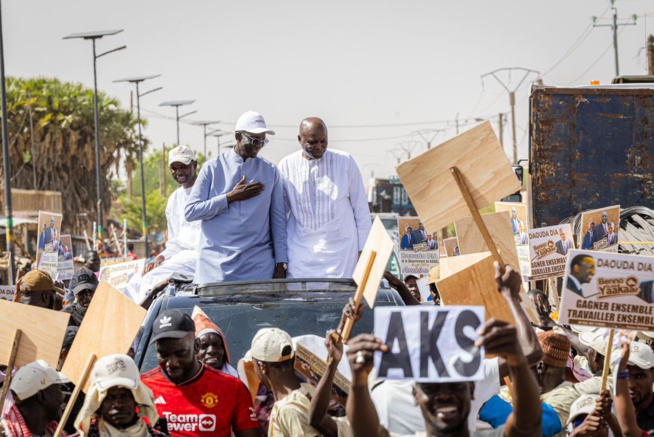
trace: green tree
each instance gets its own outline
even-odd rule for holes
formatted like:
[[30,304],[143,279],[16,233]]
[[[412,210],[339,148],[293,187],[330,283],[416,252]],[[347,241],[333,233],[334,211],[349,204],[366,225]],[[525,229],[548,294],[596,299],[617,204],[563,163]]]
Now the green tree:
[[[97,216],[97,207],[93,91],[78,83],[63,82],[52,78],[9,78],[7,86],[8,96],[8,124],[10,143],[10,159],[12,175],[12,188],[61,191],[63,200],[64,229],[71,229],[77,213],[88,213],[90,221]],[[138,159],[137,122],[135,115],[118,107],[118,101],[99,91],[100,144],[101,148],[101,173],[103,181],[102,205],[105,212],[110,209],[112,184],[108,180],[115,180],[122,162],[134,162]]]
[[[157,190],[149,192],[146,196],[146,216],[148,223],[148,229],[150,233],[156,232],[160,232],[167,229],[167,225],[165,211],[167,203],[167,199]],[[122,219],[127,219],[129,229],[136,229],[140,231],[142,228],[142,201],[140,196],[121,196],[120,199],[123,209]]]

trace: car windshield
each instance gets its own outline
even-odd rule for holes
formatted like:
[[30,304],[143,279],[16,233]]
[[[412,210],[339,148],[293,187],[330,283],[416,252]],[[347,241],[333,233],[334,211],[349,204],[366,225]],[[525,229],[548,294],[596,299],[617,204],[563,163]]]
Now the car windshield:
[[[310,293],[311,299],[307,300],[307,294],[280,296],[263,295],[253,296],[227,296],[207,298],[200,296],[196,296],[179,300],[170,306],[191,314],[195,305],[200,306],[213,322],[222,329],[226,337],[234,368],[239,359],[243,357],[250,347],[252,339],[259,329],[269,327],[277,327],[287,332],[293,337],[310,334],[324,337],[327,330],[334,329],[338,326],[345,303],[352,293],[317,292]],[[373,331],[373,313],[364,302],[364,317],[354,326],[353,335]],[[148,347],[141,369],[142,373],[157,365],[155,348],[153,344]],[[378,301],[377,305],[395,305],[394,300],[384,302]]]

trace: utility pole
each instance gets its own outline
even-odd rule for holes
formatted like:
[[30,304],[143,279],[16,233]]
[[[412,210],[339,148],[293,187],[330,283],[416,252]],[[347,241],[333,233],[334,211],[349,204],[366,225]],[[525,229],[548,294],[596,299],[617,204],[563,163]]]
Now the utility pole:
[[[540,75],[541,72],[520,67],[512,67],[510,68],[502,68],[492,71],[481,76],[482,80],[487,76],[493,76],[509,94],[509,97],[511,109],[512,134],[513,146],[513,158],[512,162],[515,166],[518,160],[516,127],[515,118],[515,93],[530,74]],[[511,89],[507,86],[511,83],[506,84],[495,74],[502,71],[509,71],[509,82],[511,72],[515,71],[519,71],[523,73],[522,77],[516,86]]]
[[406,142],[397,143],[396,145],[400,147],[407,155],[407,159],[410,160],[411,158],[411,154],[412,152],[419,143],[416,141],[404,141]]
[[615,0],[611,0],[611,8],[613,12],[612,20],[612,24],[596,24],[597,17],[595,16],[592,17],[593,27],[610,27],[612,31],[613,35],[614,60],[615,64],[615,76],[617,77],[620,75],[619,70],[618,42],[617,33],[618,26],[636,25],[637,14],[632,15],[632,22],[618,23],[617,20],[617,8],[614,7]]
[[499,137],[500,145],[501,143],[502,147],[504,146],[503,139],[503,119],[504,115],[503,113],[499,113],[498,117]]
[[[427,150],[431,149],[431,144],[439,133],[443,131],[443,129],[422,129],[424,130],[420,130],[413,132],[418,134],[427,144]],[[433,133],[433,135],[429,135]]]
[[654,75],[654,35],[649,35],[647,42],[648,42],[647,46],[648,60],[648,75]]
[[401,163],[401,159],[404,151],[400,149],[392,149],[388,151],[397,159],[397,165],[400,165]]

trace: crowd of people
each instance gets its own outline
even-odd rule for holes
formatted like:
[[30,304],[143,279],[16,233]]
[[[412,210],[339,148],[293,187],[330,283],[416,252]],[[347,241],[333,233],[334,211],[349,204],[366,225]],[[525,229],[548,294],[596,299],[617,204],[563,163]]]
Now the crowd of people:
[[[315,387],[300,376],[295,367],[298,340],[273,324],[253,333],[249,351],[242,357],[231,356],[228,337],[199,306],[190,313],[168,308],[155,317],[150,340],[159,365],[142,374],[134,361],[134,349],[98,358],[91,371],[89,388],[73,404],[62,435],[104,436],[321,436],[530,436],[654,436],[654,333],[618,333],[616,347],[608,343],[606,330],[559,325],[546,293],[534,289],[529,294],[538,310],[539,321],[530,320],[520,304],[521,276],[509,266],[502,270],[496,263],[496,289],[510,310],[514,323],[488,319],[472,338],[471,348],[484,348],[483,379],[475,382],[419,382],[377,378],[373,364],[375,354],[388,354],[394,346],[369,333],[355,336],[343,344],[340,335],[346,320],[358,321],[366,310],[350,298],[340,323],[324,337],[325,367]],[[261,279],[317,277],[333,278],[350,277],[371,227],[361,176],[351,155],[329,149],[325,122],[315,117],[302,120],[298,137],[301,150],[283,160],[278,167],[257,156],[271,132],[261,115],[250,110],[239,118],[235,128],[236,147],[199,168],[192,150],[182,145],[169,152],[169,170],[181,187],[171,195],[166,212],[170,235],[165,251],[147,263],[144,276],[135,276],[129,284],[130,294],[147,308],[174,272],[193,276],[195,283]],[[0,436],[53,436],[73,385],[61,371],[98,286],[99,253],[89,250],[67,293],[46,273],[35,269],[17,278],[15,302],[71,314],[56,369],[41,359],[21,367],[14,372],[0,416]],[[431,300],[423,302],[414,275],[399,279],[387,271],[383,276],[407,306],[441,307],[435,274],[429,281]],[[332,400],[337,370],[343,357],[349,363],[349,391],[344,406]]]

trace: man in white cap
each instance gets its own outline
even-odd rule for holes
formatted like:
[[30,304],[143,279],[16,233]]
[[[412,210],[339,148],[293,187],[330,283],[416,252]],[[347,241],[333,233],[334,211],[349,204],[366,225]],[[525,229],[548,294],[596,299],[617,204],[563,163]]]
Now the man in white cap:
[[[108,437],[121,435],[134,437],[163,436],[166,435],[151,428],[159,421],[152,391],[140,381],[140,376],[138,368],[130,356],[119,354],[112,354],[99,359],[94,365],[91,375],[91,384],[85,398],[84,403],[75,421],[75,426],[81,435],[90,436]],[[148,424],[142,419],[147,418]]]
[[42,359],[20,368],[14,376],[10,388],[15,403],[0,423],[0,435],[15,437],[47,435],[53,435],[63,412],[64,394],[61,389],[61,385],[71,381],[62,374],[53,369]]
[[245,359],[253,361],[255,372],[262,384],[273,393],[275,401],[270,415],[268,436],[322,436],[320,432],[311,426],[309,420],[309,412],[312,398],[316,389],[307,383],[302,383],[296,375],[294,367],[295,357],[292,339],[288,333],[277,328],[263,328],[258,331],[252,341],[251,348]]
[[301,149],[283,159],[279,165],[284,181],[286,197],[290,207],[290,215],[288,223],[288,253],[289,261],[288,276],[295,278],[319,277],[332,278],[350,278],[371,229],[371,218],[364,186],[360,172],[353,157],[344,151],[328,150],[328,134],[326,124],[319,118],[311,117],[303,120],[300,125],[298,139]]
[[176,147],[169,152],[168,164],[172,177],[180,186],[169,197],[166,209],[166,214],[168,230],[168,239],[166,243],[166,249],[145,266],[144,276],[134,275],[127,286],[127,293],[135,302],[140,303],[154,286],[169,278],[174,273],[179,273],[190,277],[194,276],[196,264],[198,259],[198,250],[200,235],[200,222],[190,222],[185,219],[184,210],[197,177],[197,168],[198,164],[193,150],[184,145]]
[[200,251],[194,280],[196,284],[227,281],[248,280],[261,280],[286,277],[287,257],[286,224],[287,220],[282,179],[275,165],[257,155],[268,142],[266,135],[275,133],[266,126],[264,118],[254,111],[249,111],[240,116],[235,127],[235,148],[204,164],[192,191],[185,209],[186,220],[201,222]]

